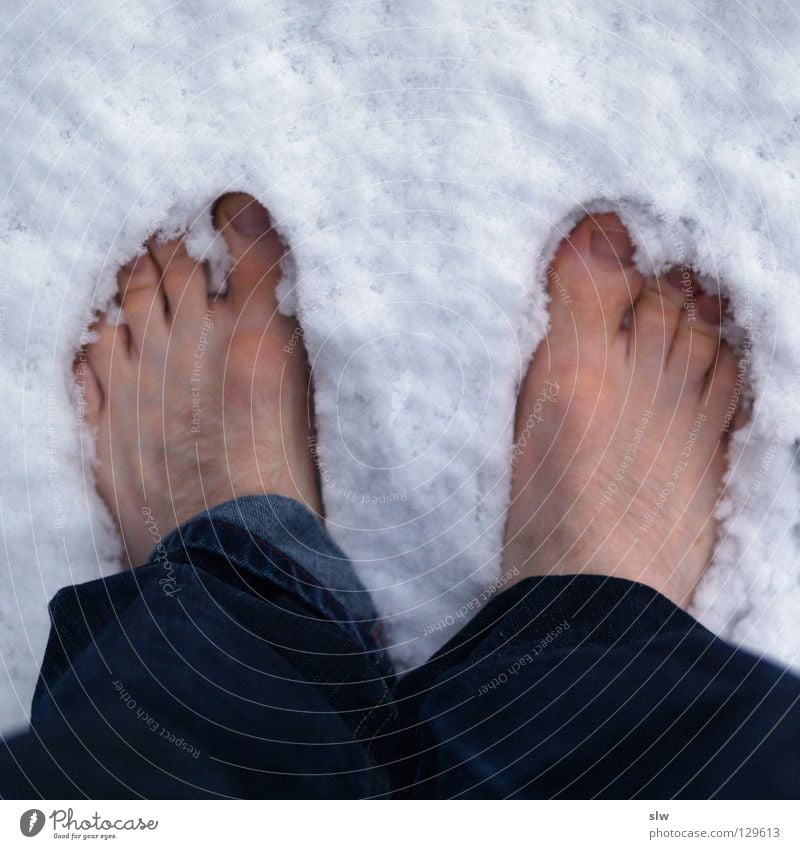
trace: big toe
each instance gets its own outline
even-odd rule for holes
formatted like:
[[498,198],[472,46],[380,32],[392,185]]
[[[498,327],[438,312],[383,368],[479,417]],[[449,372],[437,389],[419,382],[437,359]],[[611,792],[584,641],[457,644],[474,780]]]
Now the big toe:
[[586,216],[562,243],[549,270],[552,321],[555,328],[566,319],[577,324],[577,331],[583,343],[598,339],[605,344],[617,338],[623,331],[623,322],[628,311],[639,295],[644,282],[633,261],[634,248],[627,230],[615,213]]
[[275,288],[281,276],[280,263],[284,253],[283,245],[272,224],[267,210],[252,196],[242,193],[231,193],[224,196],[218,201],[215,212],[215,225],[223,235],[234,263],[228,278],[228,297],[239,309],[249,304],[264,307],[275,306]]

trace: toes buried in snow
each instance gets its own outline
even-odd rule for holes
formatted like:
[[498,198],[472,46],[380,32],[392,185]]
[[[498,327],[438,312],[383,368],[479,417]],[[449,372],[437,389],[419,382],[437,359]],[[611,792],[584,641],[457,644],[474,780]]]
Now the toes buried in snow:
[[633,261],[634,247],[626,228],[615,214],[599,214],[585,217],[561,245],[553,261],[550,277],[550,294],[562,299],[565,292],[573,303],[578,322],[583,319],[595,329],[601,321],[606,329],[606,336],[611,338],[620,332],[627,312],[638,297],[644,282]]
[[119,297],[126,323],[130,331],[131,339],[135,347],[141,350],[145,334],[149,330],[155,334],[164,326],[165,310],[165,302],[162,288],[160,284],[161,272],[158,264],[150,254],[143,254],[122,267],[118,275]]
[[671,268],[662,276],[663,282],[672,290],[681,293],[683,300],[697,296],[700,292],[700,287],[693,269],[689,265],[684,265]]
[[152,240],[149,246],[150,252],[161,268],[161,283],[169,312],[173,319],[179,311],[196,316],[204,311],[208,302],[208,281],[205,265],[191,257],[187,250],[184,238],[180,238],[163,242]]
[[599,266],[605,265],[607,269],[618,273],[623,272],[632,267],[635,249],[627,229],[616,214],[610,213],[587,216],[589,235],[589,251],[594,263]]
[[109,322],[107,317],[103,314],[91,329],[95,340],[86,347],[86,362],[105,393],[110,382],[112,366],[128,360],[129,336],[127,327],[123,325],[116,325]]
[[658,347],[665,359],[671,347],[678,325],[688,300],[694,297],[692,293],[697,290],[697,282],[691,269],[687,266],[673,268],[662,274],[646,278],[639,297],[633,309],[633,324],[636,337],[636,350],[654,352]]
[[681,316],[670,357],[670,367],[685,369],[688,378],[694,382],[704,383],[707,372],[715,363],[721,342],[721,333],[719,325],[713,325],[700,317],[697,305],[687,304]]
[[717,359],[708,374],[704,402],[709,418],[717,424],[724,432],[729,433],[744,425],[747,417],[741,408],[744,378],[737,355],[728,345],[722,344]]
[[713,295],[700,294],[696,299],[695,303],[697,311],[698,318],[706,325],[710,332],[717,333],[717,329],[722,322],[726,309],[726,305],[720,297]]
[[148,252],[136,257],[121,267],[117,277],[120,301],[124,303],[125,299],[130,295],[141,290],[145,290],[152,293],[152,289],[157,289],[160,281],[160,270],[156,262]]
[[218,202],[215,211],[215,225],[223,235],[234,262],[228,278],[229,297],[243,303],[256,301],[265,306],[275,303],[274,289],[281,276],[280,263],[284,253],[283,245],[273,226],[267,210],[252,196],[242,193],[225,194]]
[[667,359],[682,312],[683,300],[680,294],[670,289],[660,278],[648,278],[633,309],[631,350],[637,358],[646,358],[648,365],[661,367]]

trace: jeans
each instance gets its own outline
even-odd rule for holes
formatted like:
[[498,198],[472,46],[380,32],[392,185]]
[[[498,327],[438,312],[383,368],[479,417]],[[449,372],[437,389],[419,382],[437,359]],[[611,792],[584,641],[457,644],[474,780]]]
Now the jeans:
[[296,502],[274,495],[235,499],[199,515],[165,537],[146,566],[60,591],[50,603],[52,627],[26,733],[0,745],[0,796],[7,798],[276,798],[454,797],[581,798],[795,798],[800,796],[800,680],[781,668],[719,639],[668,600],[644,585],[595,575],[528,578],[499,593],[427,663],[398,679],[387,656],[370,598],[345,557],[310,512]]

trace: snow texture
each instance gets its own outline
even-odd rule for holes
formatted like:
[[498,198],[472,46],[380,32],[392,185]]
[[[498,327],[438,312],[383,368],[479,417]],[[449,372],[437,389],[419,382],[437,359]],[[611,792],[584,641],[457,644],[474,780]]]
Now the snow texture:
[[81,436],[69,367],[94,311],[107,308],[115,289],[115,271],[154,230],[190,227],[197,257],[212,241],[209,207],[226,190],[251,191],[269,208],[293,253],[281,294],[302,320],[315,374],[319,453],[329,527],[374,595],[399,667],[417,665],[446,640],[502,582],[499,552],[508,497],[515,387],[548,322],[543,270],[558,241],[585,209],[618,209],[632,230],[642,266],[688,261],[727,291],[739,326],[749,333],[751,422],[736,438],[720,548],[696,601],[696,614],[728,638],[793,664],[800,658],[797,441],[800,436],[800,241],[797,237],[799,2],[501,0],[327,0],[143,0],[106,4],[80,0],[5,0],[0,105],[4,135],[0,210],[1,428],[5,461],[0,488],[0,729],[24,723],[48,630],[47,601],[59,587],[116,571],[121,547],[109,516],[93,490],[91,441]]

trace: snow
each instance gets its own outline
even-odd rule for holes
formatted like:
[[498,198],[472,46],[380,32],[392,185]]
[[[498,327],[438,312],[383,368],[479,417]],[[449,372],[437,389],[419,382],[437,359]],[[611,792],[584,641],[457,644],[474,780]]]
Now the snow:
[[799,3],[679,2],[436,0],[120,2],[5,0],[0,103],[4,133],[0,211],[1,430],[6,461],[0,485],[0,729],[24,723],[48,629],[46,601],[61,586],[115,572],[120,542],[93,488],[90,441],[82,439],[68,369],[92,313],[110,303],[116,269],[154,229],[190,226],[197,255],[212,241],[209,207],[223,191],[249,190],[269,208],[294,253],[282,290],[287,310],[298,310],[315,370],[319,443],[329,526],[372,591],[401,669],[422,662],[504,581],[498,557],[507,502],[516,386],[547,321],[542,271],[558,240],[585,209],[618,208],[632,230],[643,267],[685,260],[722,285],[751,341],[747,392],[754,404],[751,424],[737,435],[720,549],[696,600],[696,613],[727,637],[790,663],[800,660],[799,482],[795,458],[800,429],[800,241],[797,236]]

